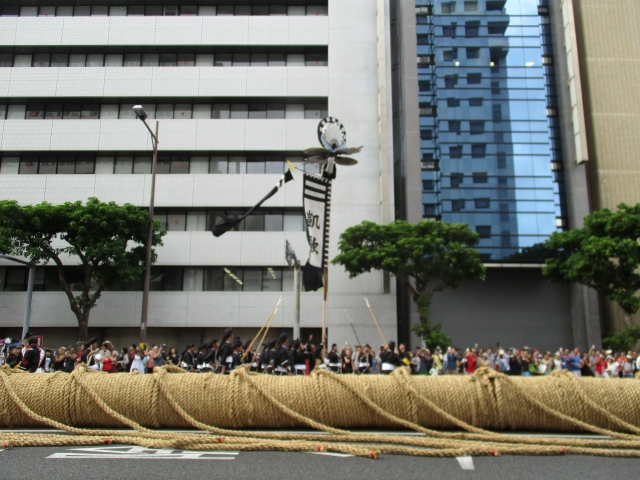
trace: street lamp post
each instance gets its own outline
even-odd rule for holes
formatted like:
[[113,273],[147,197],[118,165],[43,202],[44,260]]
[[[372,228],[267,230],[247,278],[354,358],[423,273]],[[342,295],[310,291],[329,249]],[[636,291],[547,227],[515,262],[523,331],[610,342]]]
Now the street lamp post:
[[5,255],[0,255],[0,259],[1,258],[28,266],[29,268],[28,287],[26,300],[26,304],[23,321],[22,338],[24,339],[26,335],[29,330],[31,310],[32,298],[36,264],[28,262],[9,256]]
[[153,221],[155,193],[156,166],[157,160],[159,122],[156,120],[155,131],[155,135],[146,121],[147,115],[142,105],[134,105],[133,109],[138,119],[142,121],[152,137],[153,150],[151,176],[151,187],[149,209],[150,220],[146,245],[145,274],[144,280],[140,330],[140,342],[145,344],[147,333],[148,312],[151,260],[152,245],[153,233]]
[[294,271],[294,286],[295,298],[294,317],[293,338],[296,339],[300,339],[300,266],[300,262],[297,258],[295,252],[291,247],[288,241],[286,241],[286,251],[285,256],[288,264]]

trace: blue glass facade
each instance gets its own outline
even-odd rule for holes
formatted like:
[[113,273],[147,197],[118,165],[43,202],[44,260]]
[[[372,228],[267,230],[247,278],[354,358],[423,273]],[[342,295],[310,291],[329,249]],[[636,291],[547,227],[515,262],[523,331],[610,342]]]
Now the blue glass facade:
[[524,248],[544,241],[552,232],[562,229],[565,223],[565,202],[553,59],[547,0],[416,0],[417,41],[423,193],[423,217],[440,218],[445,222],[464,222],[480,234],[480,249],[484,261],[507,261]]

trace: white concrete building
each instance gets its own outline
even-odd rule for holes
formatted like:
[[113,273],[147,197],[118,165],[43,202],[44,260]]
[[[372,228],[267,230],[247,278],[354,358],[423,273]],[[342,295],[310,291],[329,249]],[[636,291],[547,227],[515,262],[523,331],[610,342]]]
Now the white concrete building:
[[[169,6],[149,1],[139,8],[134,1],[33,1],[0,6],[0,199],[14,199],[23,204],[97,199],[145,206],[149,203],[151,144],[149,134],[130,109],[134,103],[144,104],[151,122],[160,121],[156,213],[168,226],[151,285],[148,340],[178,347],[216,337],[219,330],[232,325],[245,339],[260,327],[284,291],[284,303],[273,324],[273,334],[293,326],[293,279],[284,257],[284,240],[289,239],[303,263],[309,255],[304,231],[300,174],[263,207],[263,217],[254,217],[240,230],[215,239],[208,230],[219,216],[232,214],[252,205],[267,192],[283,172],[285,159],[300,162],[302,149],[317,145],[317,121],[327,114],[339,118],[347,129],[349,146],[365,145],[356,167],[339,168],[333,189],[331,256],[336,256],[339,233],[364,220],[387,222],[393,219],[393,181],[386,173],[390,171],[389,108],[388,28],[384,0],[255,1],[246,6],[222,0],[200,0],[196,6]],[[362,297],[368,297],[387,339],[396,338],[396,283],[375,272],[350,281],[341,267],[329,268],[329,342],[355,344],[351,321],[362,342],[381,343]],[[45,335],[45,345],[51,348],[76,339],[76,321],[65,297],[44,267],[39,269],[33,301],[31,331]],[[105,291],[91,315],[90,331],[121,346],[138,338],[142,291]],[[25,300],[26,270],[4,261],[0,266],[0,335],[19,336]],[[302,293],[302,333],[319,332],[322,314],[322,293]],[[240,286],[224,268],[245,280]]]

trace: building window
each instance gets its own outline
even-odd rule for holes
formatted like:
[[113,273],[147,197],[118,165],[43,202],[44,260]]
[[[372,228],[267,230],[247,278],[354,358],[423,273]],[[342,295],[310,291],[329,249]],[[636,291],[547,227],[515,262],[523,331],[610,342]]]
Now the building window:
[[459,135],[461,132],[461,121],[448,121],[448,123],[449,131],[455,133]]
[[511,247],[511,239],[510,232],[508,231],[503,231],[501,234],[501,247],[506,248]]
[[503,11],[503,10],[505,6],[506,0],[487,0],[486,5],[487,12],[488,11]]
[[421,102],[419,105],[419,115],[423,117],[433,117],[437,116],[437,107],[430,104]]
[[505,203],[500,203],[499,207],[500,215],[500,221],[505,223],[510,221],[509,220],[509,204]]
[[483,134],[484,132],[485,122],[483,121],[471,121],[470,124],[470,131],[471,135]]
[[479,234],[480,238],[490,238],[491,236],[491,226],[476,226],[476,232]]
[[498,153],[497,156],[497,168],[500,169],[505,169],[507,168],[506,155],[505,153]]
[[551,167],[552,171],[561,171],[562,169],[562,163],[558,161],[552,161],[551,163]]
[[466,48],[466,58],[469,59],[476,59],[480,58],[480,48],[473,48],[470,47]]
[[500,95],[501,92],[500,83],[499,81],[492,81],[491,84],[491,89],[492,95]]
[[423,183],[423,191],[432,192],[430,191],[435,191],[435,181],[433,180],[423,180],[422,185]]
[[465,1],[464,4],[464,11],[468,12],[477,11],[478,9],[478,2],[476,1]]
[[427,55],[418,55],[417,60],[418,66],[419,68],[429,66],[435,65],[435,55],[433,54],[429,54]]
[[486,173],[473,173],[472,177],[473,179],[473,183],[476,184],[484,184],[488,183],[488,174]]
[[420,136],[421,140],[432,140],[433,136],[433,133],[431,129],[427,129],[423,130],[420,130]]
[[452,61],[457,59],[458,57],[458,48],[454,48],[450,50],[444,50],[443,53],[443,57],[444,61]]
[[445,88],[448,89],[454,89],[458,82],[458,75],[445,75]]
[[417,44],[420,45],[430,45],[431,43],[430,37],[429,35],[419,34],[417,36]]
[[459,107],[460,105],[460,100],[455,98],[447,98],[447,107],[453,108],[455,107]]
[[424,157],[421,163],[422,167],[422,170],[431,171],[435,171],[439,170],[439,162],[438,160],[428,159],[424,159]]
[[566,219],[561,217],[557,217],[556,220],[556,227],[559,228],[566,228],[567,224]]
[[456,36],[457,23],[453,23],[449,26],[443,26],[443,36],[446,37],[455,38]]
[[454,13],[456,8],[456,4],[455,0],[450,2],[442,3],[441,8],[442,13],[445,14]]
[[457,200],[452,200],[452,210],[455,211],[459,211],[464,209],[465,207],[465,200],[463,199],[455,199]]
[[[79,16],[216,16],[230,16],[234,15],[249,16],[287,16],[325,16],[329,13],[327,5],[297,5],[293,6],[281,5],[237,5],[174,6],[151,5],[143,6],[98,5],[90,6],[51,6],[47,5],[41,6],[5,6],[0,8],[2,16],[58,16],[62,17]],[[421,7],[429,12],[428,7]]]
[[490,199],[486,198],[482,198],[484,199],[475,199],[475,208],[478,209],[488,209],[490,206]]
[[486,145],[484,144],[473,144],[472,147],[472,158],[484,158],[486,155]]
[[488,22],[488,34],[491,35],[505,35],[509,24],[508,22]]
[[423,218],[432,218],[436,216],[436,205],[434,204],[423,204]]
[[492,104],[492,119],[495,121],[502,121],[502,105],[498,104],[494,104],[493,106]]
[[482,80],[482,74],[480,73],[469,73],[467,76],[467,84],[471,85],[480,84]]
[[464,178],[464,174],[460,173],[452,173],[450,179],[451,188],[460,188],[460,186],[463,182]]
[[483,98],[470,98],[469,101],[469,106],[472,107],[482,107],[483,105]]
[[480,22],[476,21],[472,22],[466,22],[465,27],[465,37],[468,38],[474,38],[479,36],[479,32]]
[[457,145],[455,146],[450,146],[449,149],[450,158],[455,159],[463,158],[462,157],[463,148],[462,145]]
[[418,83],[420,93],[421,92],[429,92],[431,89],[431,81],[429,80],[420,80]]
[[423,15],[421,16],[428,15],[433,15],[433,6],[429,5],[427,6],[416,6],[415,11],[416,15]]
[[543,55],[542,58],[542,64],[545,65],[551,65],[554,63],[553,60],[553,56],[549,55]]

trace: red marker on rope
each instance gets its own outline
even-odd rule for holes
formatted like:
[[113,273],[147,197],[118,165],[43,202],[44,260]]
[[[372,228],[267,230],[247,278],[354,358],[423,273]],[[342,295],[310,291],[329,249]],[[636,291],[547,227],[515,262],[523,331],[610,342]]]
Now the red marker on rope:
[[217,437],[217,439],[218,443],[222,443],[222,437]]
[[497,453],[496,449],[492,449],[491,452],[492,455],[495,456],[497,455]]
[[323,450],[323,449],[322,445],[318,445],[317,450],[318,452],[322,452]]
[[104,441],[105,444],[110,444],[111,442],[109,438],[105,438]]
[[375,459],[376,457],[375,452],[371,451],[369,456],[371,457],[369,458]]
[[562,447],[560,450],[561,454],[566,454],[566,448]]

